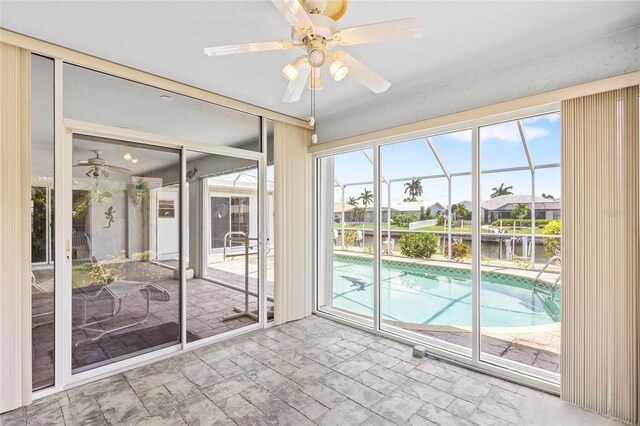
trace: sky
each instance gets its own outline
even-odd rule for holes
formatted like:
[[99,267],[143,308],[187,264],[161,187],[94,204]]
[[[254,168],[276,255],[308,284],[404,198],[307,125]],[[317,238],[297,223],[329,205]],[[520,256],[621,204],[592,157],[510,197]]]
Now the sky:
[[[406,183],[414,177],[442,175],[443,171],[425,138],[381,146],[381,174],[388,179],[406,178]],[[512,121],[480,127],[480,166],[482,171],[523,166],[527,166],[528,162],[516,122]],[[560,164],[560,127],[559,112],[521,120],[523,129],[534,165]],[[432,142],[449,173],[471,172],[471,129],[432,137]],[[341,183],[373,181],[373,166],[362,151],[335,155],[335,176]],[[512,193],[517,194],[531,194],[531,172],[526,170],[513,172],[483,173],[480,182],[482,200],[489,199],[493,188],[503,183],[507,186],[513,186]],[[538,197],[544,193],[560,198],[560,168],[536,170],[535,192]],[[419,199],[430,202],[438,201],[446,206],[448,195],[446,178],[422,179],[423,194]],[[471,175],[452,178],[452,203],[471,199]],[[391,203],[400,202],[405,198],[404,182],[392,182]],[[346,197],[358,197],[365,187],[372,191],[373,184],[346,187]],[[381,197],[385,206],[387,197],[386,185],[383,185]],[[373,149],[368,149],[369,156],[373,159]],[[339,189],[336,194],[339,201]]]

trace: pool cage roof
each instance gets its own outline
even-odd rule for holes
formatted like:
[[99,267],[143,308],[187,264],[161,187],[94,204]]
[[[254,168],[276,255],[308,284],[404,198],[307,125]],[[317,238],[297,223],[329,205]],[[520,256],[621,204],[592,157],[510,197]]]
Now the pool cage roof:
[[[454,177],[471,176],[471,170],[466,170],[455,172],[451,172],[446,161],[441,154],[434,139],[445,134],[400,142],[398,144],[410,142],[423,141],[437,164],[440,173],[427,175],[391,177],[386,173],[381,162],[380,169],[380,181],[387,186],[387,201],[386,206],[382,206],[381,210],[387,209],[386,231],[387,235],[386,244],[391,242],[391,187],[393,183],[406,182],[413,180],[446,179],[448,183],[448,199],[446,207],[446,237],[449,247],[452,241],[452,213],[450,207],[452,202],[451,197],[452,188],[451,182]],[[487,174],[508,172],[527,171],[531,172],[531,232],[530,237],[535,238],[535,210],[536,206],[535,187],[535,176],[536,170],[560,167],[560,163],[556,162],[537,164],[534,160],[530,143],[524,122],[532,118],[524,118],[513,121],[491,125],[496,126],[510,125],[514,123],[517,127],[517,143],[521,145],[526,159],[526,165],[511,167],[480,170],[480,174]],[[345,211],[346,205],[345,188],[354,186],[369,185],[374,185],[373,180],[369,180],[346,182],[334,177],[334,187],[341,189],[341,210],[336,213],[341,213],[341,243],[344,248]],[[361,151],[367,162],[374,168],[374,162],[370,148]],[[535,264],[535,250],[531,250],[532,264]],[[459,234],[471,234],[467,232],[455,232]],[[504,234],[508,236],[516,236],[512,234]],[[451,254],[449,250],[449,259],[451,259]],[[516,235],[522,238],[523,234]],[[460,130],[453,133],[461,133]],[[553,113],[544,115],[558,114]]]

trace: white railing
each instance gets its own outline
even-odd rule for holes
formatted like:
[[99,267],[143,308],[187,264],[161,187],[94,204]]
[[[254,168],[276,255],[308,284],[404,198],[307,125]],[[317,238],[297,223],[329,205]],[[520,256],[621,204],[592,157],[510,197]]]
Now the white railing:
[[435,226],[437,223],[437,219],[432,219],[430,220],[426,220],[409,223],[409,230],[413,230],[417,228]]

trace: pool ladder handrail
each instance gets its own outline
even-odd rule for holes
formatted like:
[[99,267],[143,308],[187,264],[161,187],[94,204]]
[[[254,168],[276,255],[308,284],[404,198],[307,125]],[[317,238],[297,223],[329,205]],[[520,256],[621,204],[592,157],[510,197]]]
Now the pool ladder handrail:
[[[551,264],[552,262],[556,260],[560,260],[562,258],[558,255],[554,255],[548,260],[540,271],[537,275],[534,280],[533,285],[534,291],[536,287],[536,285],[540,280],[541,275],[542,275]],[[561,277],[561,276],[560,272],[557,277],[553,284],[553,292],[557,291],[559,282]]]

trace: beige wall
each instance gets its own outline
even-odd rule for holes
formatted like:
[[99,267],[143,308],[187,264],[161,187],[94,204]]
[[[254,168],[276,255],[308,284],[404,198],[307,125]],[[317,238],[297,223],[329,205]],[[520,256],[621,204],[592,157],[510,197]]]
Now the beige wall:
[[0,242],[0,337],[0,413],[30,403],[31,399],[31,350],[30,265],[31,261],[30,224],[30,73],[31,56],[29,52],[0,42]]

